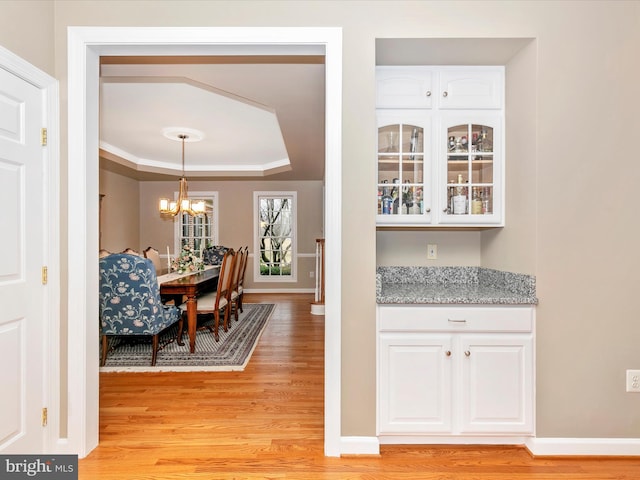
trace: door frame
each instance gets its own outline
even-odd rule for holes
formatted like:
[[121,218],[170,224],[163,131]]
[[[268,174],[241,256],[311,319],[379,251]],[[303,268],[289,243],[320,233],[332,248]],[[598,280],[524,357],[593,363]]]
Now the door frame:
[[68,27],[68,185],[74,187],[68,189],[68,396],[68,433],[71,449],[83,458],[98,445],[98,390],[99,386],[98,339],[98,315],[98,218],[99,171],[98,148],[99,59],[101,55],[158,55],[212,54],[248,54],[257,51],[284,54],[303,51],[325,54],[325,194],[324,222],[327,259],[325,273],[325,386],[324,451],[327,456],[340,456],[341,420],[341,296],[342,72],[342,28],[331,27]]
[[59,148],[60,129],[59,124],[59,85],[57,80],[0,45],[0,67],[8,72],[37,87],[41,93],[43,114],[42,127],[47,129],[47,146],[42,150],[43,160],[43,178],[42,183],[44,191],[40,217],[33,211],[34,221],[41,221],[45,236],[42,240],[41,250],[43,265],[47,267],[47,282],[43,292],[43,301],[41,311],[44,341],[40,347],[33,344],[32,348],[43,348],[43,366],[44,380],[42,406],[47,408],[49,413],[47,427],[43,431],[41,444],[42,452],[60,448],[66,442],[60,439],[59,430],[60,391],[59,387],[61,375],[60,342],[60,270],[59,239],[60,235],[59,168],[60,157]]

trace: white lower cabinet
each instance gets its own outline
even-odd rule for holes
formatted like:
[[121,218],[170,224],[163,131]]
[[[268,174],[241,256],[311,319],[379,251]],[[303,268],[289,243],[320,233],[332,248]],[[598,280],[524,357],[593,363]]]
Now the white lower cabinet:
[[456,359],[459,363],[460,380],[458,383],[460,404],[458,409],[459,417],[459,433],[533,433],[533,369],[532,340],[531,335],[515,334],[479,334],[477,335],[461,335],[457,342],[460,350]]
[[534,416],[533,307],[452,308],[447,315],[447,308],[378,306],[378,435],[390,435],[471,437],[484,436],[532,436],[534,429]]
[[452,363],[447,355],[451,350],[451,336],[416,334],[391,334],[380,334],[379,407],[379,432],[398,432],[411,433],[434,432],[446,433],[452,431]]

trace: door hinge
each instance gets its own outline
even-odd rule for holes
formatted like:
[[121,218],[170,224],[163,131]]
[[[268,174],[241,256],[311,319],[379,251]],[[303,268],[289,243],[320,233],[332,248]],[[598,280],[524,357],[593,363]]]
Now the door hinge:
[[48,278],[48,270],[47,266],[43,266],[42,269],[42,284],[45,285],[47,284]]
[[43,408],[42,409],[42,425],[43,427],[47,426],[47,419],[48,421],[47,414],[47,408],[45,407]]
[[42,128],[41,131],[41,144],[42,146],[46,146],[47,144],[47,128]]

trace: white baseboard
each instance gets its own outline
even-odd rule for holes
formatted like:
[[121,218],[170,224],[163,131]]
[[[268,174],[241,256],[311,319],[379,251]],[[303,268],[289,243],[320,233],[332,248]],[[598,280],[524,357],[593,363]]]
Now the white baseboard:
[[380,453],[378,437],[350,436],[346,437],[342,436],[340,440],[340,453],[343,455],[379,455]]
[[529,437],[521,436],[481,436],[459,435],[447,435],[442,436],[434,435],[382,435],[378,438],[380,445],[524,445]]
[[640,438],[537,438],[528,438],[525,445],[534,456],[582,456],[586,455],[595,456],[640,456]]
[[374,437],[352,436],[343,436],[340,440],[340,451],[342,455],[380,455],[380,444],[503,444],[524,444],[533,456],[640,456],[640,438],[546,438],[524,437],[456,437],[404,436],[388,436]]

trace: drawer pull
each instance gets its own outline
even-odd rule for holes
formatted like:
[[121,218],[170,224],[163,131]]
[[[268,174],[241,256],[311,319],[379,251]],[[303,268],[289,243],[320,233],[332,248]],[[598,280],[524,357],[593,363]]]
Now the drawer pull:
[[466,319],[453,319],[449,318],[448,321],[448,322],[455,323],[466,323]]
[[445,351],[445,355],[448,357],[452,356],[451,355],[451,351],[450,350],[446,350],[448,351]]
[[471,353],[471,352],[467,350],[466,352],[465,350],[465,356],[470,357]]

